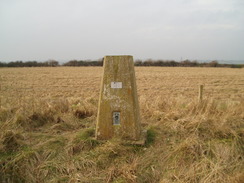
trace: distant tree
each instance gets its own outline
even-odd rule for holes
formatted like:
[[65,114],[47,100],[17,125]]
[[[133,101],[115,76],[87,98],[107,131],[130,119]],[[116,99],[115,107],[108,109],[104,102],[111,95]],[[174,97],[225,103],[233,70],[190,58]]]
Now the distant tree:
[[147,60],[143,62],[143,66],[152,66],[153,64],[153,60],[151,59],[147,59]]
[[180,65],[186,67],[194,67],[199,66],[199,63],[196,61],[185,60],[181,62],[180,61]]
[[181,62],[181,66],[186,67],[190,66],[190,62],[191,64],[190,60],[186,59],[188,60],[185,60]]
[[58,61],[51,59],[46,62],[48,66],[55,67],[59,65]]
[[142,66],[143,64],[142,60],[137,59],[134,64],[136,66]]
[[219,65],[218,62],[214,60],[215,61],[211,61],[208,65],[210,67],[217,67]]
[[192,67],[194,67],[199,66],[199,63],[195,60],[191,62]]
[[69,62],[62,64],[65,66],[102,66],[103,64],[103,60],[96,61],[86,60],[85,61],[81,60],[80,61],[74,60],[70,60],[72,61],[67,61]]
[[7,63],[0,62],[0,67],[6,67],[7,65]]
[[169,61],[170,65],[170,66],[175,67],[179,65],[178,62],[173,61]]
[[78,61],[76,60],[70,60],[72,61],[67,61],[69,62],[62,64],[65,66],[78,66]]

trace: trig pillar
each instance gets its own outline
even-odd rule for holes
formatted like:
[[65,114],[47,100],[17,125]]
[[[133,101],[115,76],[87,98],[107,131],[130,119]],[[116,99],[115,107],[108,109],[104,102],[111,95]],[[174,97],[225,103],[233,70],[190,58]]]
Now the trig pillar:
[[141,133],[140,120],[139,108],[135,75],[133,57],[125,55],[127,56],[105,56],[103,66],[104,70],[101,87],[99,101],[97,121],[96,128],[96,139],[106,140],[113,137],[117,137],[126,140],[140,140]]

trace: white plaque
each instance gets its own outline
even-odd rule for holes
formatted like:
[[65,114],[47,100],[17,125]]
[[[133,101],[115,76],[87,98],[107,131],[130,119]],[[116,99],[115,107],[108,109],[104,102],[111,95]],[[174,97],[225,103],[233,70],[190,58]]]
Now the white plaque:
[[111,88],[122,88],[122,82],[111,82]]

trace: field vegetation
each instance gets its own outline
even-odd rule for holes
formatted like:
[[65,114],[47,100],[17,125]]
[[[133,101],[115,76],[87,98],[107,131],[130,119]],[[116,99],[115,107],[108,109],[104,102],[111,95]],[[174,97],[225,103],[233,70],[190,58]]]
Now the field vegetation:
[[[98,100],[102,71],[102,67],[36,67],[34,68],[0,68],[0,155],[0,182],[7,183],[74,183],[78,182],[85,183],[189,183],[242,183],[244,179],[244,70],[227,68],[151,67],[136,67],[136,74],[140,108],[143,129],[147,129],[147,140],[144,146],[124,145],[118,138],[107,141],[96,141],[94,137]],[[198,101],[198,93],[199,85],[204,85],[203,100]]]

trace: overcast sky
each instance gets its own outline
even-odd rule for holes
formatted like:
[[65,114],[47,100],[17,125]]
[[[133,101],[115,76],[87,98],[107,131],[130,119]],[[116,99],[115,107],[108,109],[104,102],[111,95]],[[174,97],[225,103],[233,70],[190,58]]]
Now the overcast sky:
[[133,55],[135,59],[172,59],[179,60],[183,59],[214,60],[244,60],[244,0],[0,0],[0,61],[33,60],[44,61],[50,59],[55,59],[61,61],[76,59],[97,59],[107,55]]

